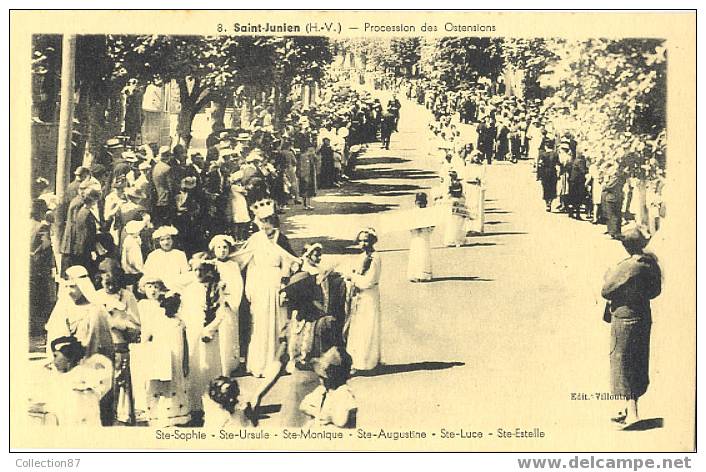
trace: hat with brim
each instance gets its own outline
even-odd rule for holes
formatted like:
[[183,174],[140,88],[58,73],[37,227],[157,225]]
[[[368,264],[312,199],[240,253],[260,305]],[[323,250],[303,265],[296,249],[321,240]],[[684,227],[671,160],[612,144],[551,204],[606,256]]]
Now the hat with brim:
[[117,149],[123,147],[123,145],[119,139],[117,138],[112,138],[108,140],[107,140],[104,146],[108,149]]
[[162,226],[155,230],[152,235],[153,239],[159,239],[166,236],[174,236],[178,234],[178,230],[172,226]]
[[249,141],[251,139],[251,135],[248,133],[239,133],[236,137],[236,141],[243,142]]
[[84,173],[89,172],[89,170],[88,168],[83,166],[79,166],[74,172],[74,175],[80,175]]
[[126,151],[122,153],[122,157],[125,161],[130,162],[137,162],[138,158],[136,153],[132,151]]

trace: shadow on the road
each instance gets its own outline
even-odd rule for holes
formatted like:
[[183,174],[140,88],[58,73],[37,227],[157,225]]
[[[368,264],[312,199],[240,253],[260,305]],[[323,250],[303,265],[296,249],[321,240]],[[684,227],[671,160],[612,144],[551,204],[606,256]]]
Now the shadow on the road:
[[649,419],[644,419],[630,425],[623,429],[623,431],[645,431],[647,430],[663,428],[664,424],[664,418],[651,418]]
[[371,168],[357,169],[352,177],[355,180],[391,179],[410,180],[416,180],[437,179],[439,174],[427,170],[415,169],[402,169],[380,168],[375,167]]
[[502,232],[504,231],[499,231],[497,232],[490,232],[475,234],[474,237],[487,237],[492,236],[513,235],[524,235],[529,233],[523,232],[518,232],[510,231]]
[[399,164],[412,161],[410,159],[406,159],[397,157],[359,157],[356,161],[358,165],[381,164]]
[[324,254],[343,255],[358,254],[360,251],[353,246],[353,240],[347,240],[324,237],[289,238],[293,250],[298,254],[303,254],[304,245],[318,243],[322,245]]
[[444,276],[440,277],[436,277],[431,280],[425,283],[430,283],[450,281],[458,281],[481,282],[491,282],[495,279],[488,279],[472,276]]
[[499,210],[494,208],[487,208],[485,211],[486,214],[510,214],[513,212],[504,210]]
[[450,362],[428,361],[422,361],[424,362],[419,362],[404,364],[382,364],[370,371],[361,371],[356,373],[354,377],[373,377],[385,375],[404,373],[419,371],[429,371],[442,370],[465,365],[463,362]]
[[508,222],[500,221],[487,221],[483,224],[488,225],[492,225],[505,224]]
[[373,184],[362,182],[350,182],[336,191],[330,193],[330,195],[343,196],[362,196],[366,195],[385,196],[392,194],[391,196],[399,196],[402,191],[406,194],[413,194],[420,190],[428,188],[413,184]]

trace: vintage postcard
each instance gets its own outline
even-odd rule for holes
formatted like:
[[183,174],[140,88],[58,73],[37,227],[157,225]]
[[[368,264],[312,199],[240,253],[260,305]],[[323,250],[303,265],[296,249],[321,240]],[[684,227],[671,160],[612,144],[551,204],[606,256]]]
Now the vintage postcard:
[[690,452],[696,448],[696,12],[345,11],[11,11],[10,16],[11,253],[10,258],[10,449],[307,450],[365,451]]

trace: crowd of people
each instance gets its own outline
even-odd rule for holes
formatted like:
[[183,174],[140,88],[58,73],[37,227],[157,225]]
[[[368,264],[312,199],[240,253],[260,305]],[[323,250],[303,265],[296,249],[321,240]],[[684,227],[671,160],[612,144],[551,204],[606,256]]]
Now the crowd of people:
[[[321,262],[326,248],[319,244],[308,244],[301,253],[295,252],[279,225],[279,215],[298,203],[307,211],[318,188],[341,186],[354,170],[355,154],[370,142],[379,141],[386,147],[399,119],[400,101],[392,100],[385,108],[369,94],[340,86],[323,91],[321,103],[309,109],[294,107],[281,130],[275,131],[266,115],[245,129],[219,130],[208,137],[206,153],[189,152],[182,146],[131,146],[119,137],[107,141],[104,154],[90,167],[79,167],[60,201],[45,178],[37,180],[32,208],[31,329],[45,328],[47,354],[54,360],[50,367],[54,388],[46,411],[56,424],[148,425],[258,424],[260,401],[285,372],[293,373],[282,421],[287,425],[302,425],[307,421],[344,427],[355,424],[355,400],[345,381],[354,373],[374,369],[380,362],[381,350],[379,282],[382,262],[374,247],[378,236],[373,228],[362,228],[355,241],[360,254],[352,263],[326,268]],[[237,378],[246,374],[261,379],[250,393],[241,392]]]
[[[505,84],[479,79],[475,85],[451,91],[440,83],[424,79],[387,78],[378,80],[378,87],[392,90],[423,106],[434,115],[429,127],[437,140],[445,143],[437,148],[450,150],[449,162],[456,161],[456,173],[463,175],[463,167],[460,163],[464,157],[474,152],[488,164],[497,161],[516,163],[521,160],[529,160],[540,184],[547,212],[564,213],[575,219],[582,219],[582,215],[594,224],[606,224],[606,234],[615,239],[620,237],[622,224],[635,219],[640,212],[637,191],[640,184],[638,179],[630,177],[626,166],[616,161],[596,162],[586,158],[575,136],[575,130],[564,129],[557,121],[551,108],[541,99],[526,100],[505,93]],[[647,226],[651,235],[657,230],[665,209],[661,197],[663,183],[655,180],[647,184],[646,195]],[[473,125],[470,133],[465,125]]]

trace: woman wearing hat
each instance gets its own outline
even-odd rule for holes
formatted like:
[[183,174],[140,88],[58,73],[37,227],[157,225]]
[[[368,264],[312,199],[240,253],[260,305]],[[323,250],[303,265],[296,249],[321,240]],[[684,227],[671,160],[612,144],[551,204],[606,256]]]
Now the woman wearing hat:
[[184,425],[190,421],[190,408],[187,391],[187,381],[189,374],[188,349],[184,322],[176,315],[180,302],[178,296],[166,297],[167,289],[160,278],[148,275],[141,278],[139,282],[139,290],[147,297],[138,302],[142,325],[141,343],[153,356],[152,361],[169,363],[165,370],[161,365],[159,371],[166,370],[170,375],[158,374],[149,371],[148,366],[143,365],[133,368],[136,397],[136,404],[145,404],[147,410],[149,426],[157,427]]
[[178,235],[178,230],[172,226],[163,226],[155,230],[152,236],[157,242],[159,246],[147,256],[144,266],[143,274],[151,275],[160,277],[171,291],[178,291],[183,285],[185,277],[190,271],[186,255],[183,251],[174,248],[174,236]]
[[318,187],[317,176],[319,172],[319,165],[314,146],[308,146],[306,150],[301,155],[298,168],[298,179],[300,187],[300,194],[303,200],[304,210],[312,210],[313,208],[310,204],[311,197],[315,196]]
[[239,312],[244,286],[240,267],[234,256],[236,241],[229,235],[215,235],[209,243],[209,250],[212,255],[221,280],[224,284],[225,291],[223,295],[227,298],[228,302],[224,307],[228,312],[224,314],[224,318],[218,329],[219,333],[222,375],[227,376],[232,375],[232,372],[238,369],[240,362],[240,333]]
[[344,335],[347,339],[346,348],[353,360],[352,365],[352,370],[372,370],[379,364],[381,355],[381,316],[379,284],[381,273],[381,259],[374,246],[377,241],[377,235],[374,229],[368,228],[359,232],[356,238],[356,242],[361,252],[354,264],[353,268],[344,275],[349,285],[348,315],[344,327]]
[[625,409],[614,420],[626,428],[639,420],[637,403],[640,397],[645,394],[649,383],[649,362],[651,325],[652,321],[650,301],[661,293],[661,270],[655,257],[643,251],[648,241],[645,231],[635,226],[622,234],[622,243],[629,255],[606,273],[601,295],[608,300],[603,319],[611,324],[611,347],[610,356],[611,390],[613,395],[626,399]]
[[134,286],[144,270],[144,259],[142,249],[142,240],[141,233],[144,229],[146,224],[145,220],[135,220],[128,222],[125,226],[125,237],[121,251],[121,265],[125,273],[127,279],[126,284]]

